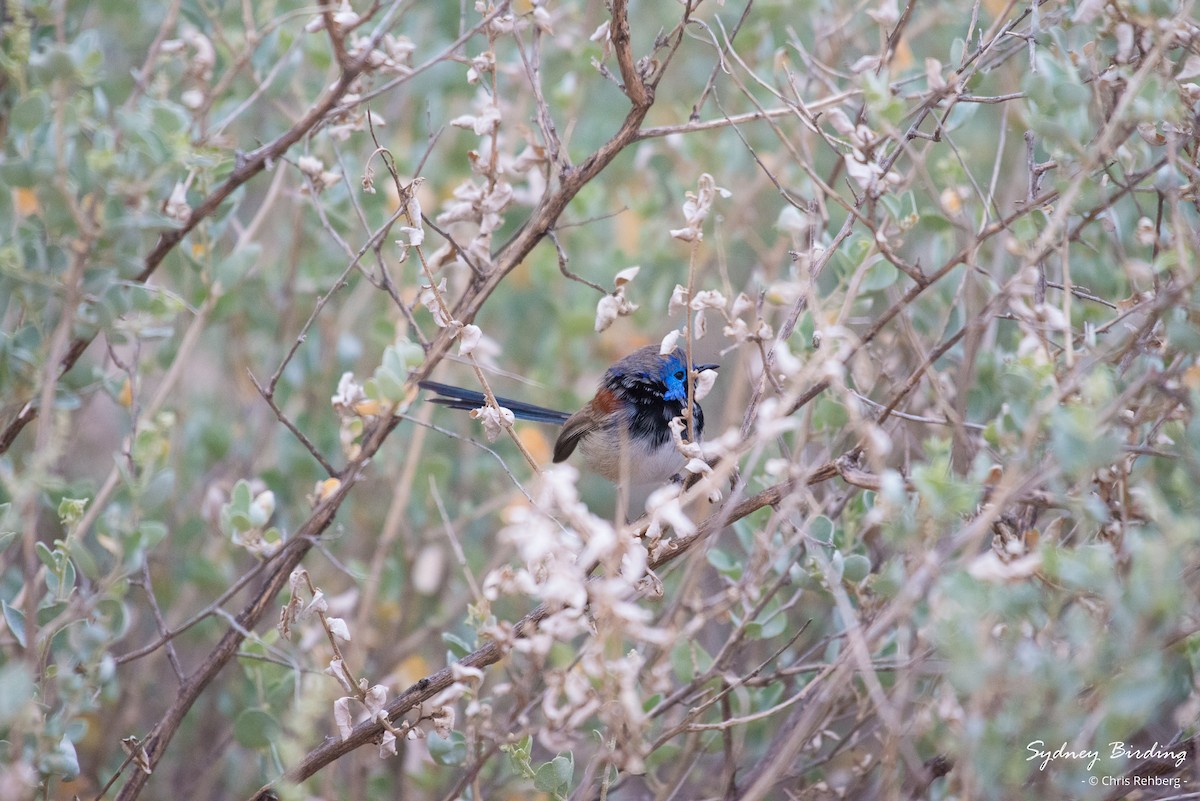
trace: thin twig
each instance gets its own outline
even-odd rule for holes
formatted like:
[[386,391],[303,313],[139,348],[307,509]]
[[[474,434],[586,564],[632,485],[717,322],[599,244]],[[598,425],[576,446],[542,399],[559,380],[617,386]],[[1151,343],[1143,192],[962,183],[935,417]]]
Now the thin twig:
[[266,402],[278,421],[282,423],[296,438],[322,467],[330,477],[336,476],[338,472],[323,456],[311,441],[283,412],[275,402],[272,394],[268,394],[267,390],[262,386],[252,372],[247,367],[247,374],[262,398]]

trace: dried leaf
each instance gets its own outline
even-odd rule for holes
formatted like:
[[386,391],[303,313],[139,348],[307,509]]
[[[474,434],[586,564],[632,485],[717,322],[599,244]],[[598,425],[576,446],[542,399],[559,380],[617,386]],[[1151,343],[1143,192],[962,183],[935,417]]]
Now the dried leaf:
[[314,178],[324,172],[325,166],[321,160],[311,156],[306,155],[298,158],[297,165],[301,172],[310,177]]
[[183,182],[177,182],[174,186],[170,195],[164,206],[164,215],[179,222],[186,222],[190,217],[192,210],[186,199],[187,188]]
[[892,28],[899,20],[900,14],[896,0],[883,0],[877,8],[867,9],[866,14],[878,24],[885,28]]
[[624,269],[618,272],[614,278],[614,283],[615,287],[620,288],[629,283],[636,277],[640,270],[640,266],[636,265]]
[[622,287],[612,293],[604,296],[597,303],[595,322],[595,332],[605,331],[619,316],[628,316],[637,310],[638,306],[628,301],[624,294],[624,288]]
[[339,731],[340,736],[344,740],[349,738],[353,730],[353,718],[349,706],[350,703],[353,699],[349,697],[341,697],[336,700],[334,704],[334,712],[335,722]]
[[344,619],[337,617],[327,617],[326,621],[333,636],[345,642],[351,642],[351,637],[350,632]]
[[943,67],[940,61],[934,58],[925,58],[925,74],[928,86],[932,90],[940,92],[946,88],[947,82],[942,73]]
[[824,116],[831,126],[840,134],[847,137],[851,136],[855,130],[855,126],[846,113],[840,108],[835,107],[827,111]]
[[467,324],[459,331],[459,354],[463,356],[470,355],[478,345],[482,337],[482,331],[477,325],[471,324]]
[[677,312],[685,310],[687,307],[688,291],[684,286],[677,284],[674,289],[671,295],[668,306],[668,314],[672,316]]
[[724,309],[727,302],[723,294],[716,290],[702,290],[690,301],[689,305],[691,309],[697,311],[705,309]]
[[497,409],[489,406],[485,406],[474,410],[469,413],[474,418],[479,420],[483,425],[486,439],[490,442],[494,442],[503,432],[506,428],[510,428],[515,418],[511,410],[505,408]]
[[968,574],[977,580],[993,583],[999,583],[1024,579],[1036,574],[1041,568],[1042,558],[1040,553],[1035,552],[1008,562],[1003,561],[994,551],[989,550],[972,561],[968,567]]
[[423,285],[419,295],[419,300],[433,316],[435,323],[438,327],[446,327],[453,321],[448,312],[438,300],[439,295],[445,292],[447,284],[445,277],[437,286],[437,293],[431,285]]
[[739,317],[746,312],[754,308],[754,301],[744,292],[740,292],[733,302],[730,312],[730,316],[734,318]]

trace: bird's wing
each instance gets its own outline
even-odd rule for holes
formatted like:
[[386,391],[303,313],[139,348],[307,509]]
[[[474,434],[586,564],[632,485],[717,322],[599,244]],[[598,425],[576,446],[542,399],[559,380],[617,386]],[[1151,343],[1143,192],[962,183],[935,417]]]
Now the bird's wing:
[[[486,405],[486,398],[482,392],[431,381],[420,381],[419,387],[438,393],[439,397],[429,398],[430,402],[456,409],[472,410]],[[511,410],[516,418],[559,425],[565,424],[571,415],[567,413],[507,398],[496,396],[496,400],[500,406]]]
[[555,443],[553,455],[553,460],[556,464],[567,459],[575,449],[583,437],[599,427],[591,410],[589,404],[571,416],[565,423],[563,429]]

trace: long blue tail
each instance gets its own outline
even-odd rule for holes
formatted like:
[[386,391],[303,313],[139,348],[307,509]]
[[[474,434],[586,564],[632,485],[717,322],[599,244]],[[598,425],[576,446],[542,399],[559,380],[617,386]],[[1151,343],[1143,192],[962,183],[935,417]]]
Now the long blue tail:
[[[486,398],[482,392],[429,381],[420,381],[419,387],[437,393],[437,397],[428,398],[430,402],[455,409],[472,410],[486,405]],[[496,400],[503,407],[511,410],[516,418],[558,425],[564,425],[570,414],[498,396]]]

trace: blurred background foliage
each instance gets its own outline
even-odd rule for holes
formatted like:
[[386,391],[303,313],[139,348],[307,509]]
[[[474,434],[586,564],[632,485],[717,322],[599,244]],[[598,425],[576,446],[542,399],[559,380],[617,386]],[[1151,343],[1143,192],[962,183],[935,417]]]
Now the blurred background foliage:
[[[699,4],[656,93],[644,136],[576,195],[555,227],[570,270],[608,290],[619,269],[642,266],[626,294],[640,309],[596,335],[596,289],[563,276],[554,246],[544,241],[493,292],[475,320],[489,340],[478,352],[498,393],[574,410],[610,361],[686,322],[665,312],[676,283],[751,298],[743,318],[779,329],[798,311],[775,381],[762,380],[764,344],[727,335],[714,314],[698,350],[723,364],[717,391],[704,403],[710,437],[741,426],[758,384],[785,405],[822,380],[830,384],[773,430],[754,413],[735,452],[749,495],[853,451],[876,483],[822,482],[734,523],[662,572],[663,597],[639,601],[673,641],[614,640],[611,656],[640,655],[642,772],[611,756],[618,733],[586,715],[565,740],[541,716],[546,690],[576,669],[577,641],[558,642],[544,659],[518,653],[487,673],[450,736],[407,741],[389,762],[368,747],[328,768],[290,797],[526,797],[729,798],[769,774],[765,797],[1085,798],[1090,778],[1159,771],[1109,753],[1113,741],[1188,754],[1161,772],[1200,780],[1195,768],[1200,463],[1196,201],[1200,36],[1190,5],[1146,0],[896,4],[762,1]],[[370,378],[397,337],[427,344],[439,331],[420,299],[420,261],[398,259],[394,232],[367,246],[401,203],[372,135],[436,219],[494,143],[451,122],[496,104],[502,164],[543,141],[527,63],[538,52],[542,94],[575,164],[611,138],[629,109],[598,3],[516,0],[513,33],[476,34],[445,54],[482,16],[473,3],[403,2],[387,24],[389,66],[367,71],[345,103],[207,215],[146,275],[160,232],[180,225],[257,149],[293,126],[338,77],[339,66],[315,6],[281,2],[60,2],[0,4],[0,422],[6,430],[0,476],[0,799],[115,796],[131,771],[121,738],[146,739],[185,677],[207,656],[261,576],[248,537],[286,538],[308,519],[326,473],[257,392],[278,370],[277,406],[333,465],[346,463],[344,426],[329,404],[344,372]],[[468,582],[517,559],[496,533],[533,478],[511,441],[482,447],[477,423],[413,404],[304,564],[354,635],[345,658],[392,694],[477,647],[482,628],[527,613],[525,597],[480,604]],[[328,640],[311,622],[288,640],[260,625],[155,760],[150,797],[244,798],[336,732]],[[696,252],[670,236],[702,172],[733,194],[717,201]],[[546,185],[545,165],[506,174],[515,192],[489,245],[493,251],[519,231]],[[681,3],[635,2],[630,10],[634,57],[649,56],[681,19]],[[438,267],[451,301],[466,291],[472,271],[452,254]],[[1100,751],[1099,762],[1061,757],[1042,770],[1026,744]],[[613,517],[615,491],[585,475],[580,492],[598,516]],[[554,432],[523,423],[517,435],[546,464]],[[472,372],[449,358],[434,377],[471,386]],[[384,12],[353,2],[367,36]],[[477,225],[446,223],[457,242],[472,241]],[[798,751],[782,745],[799,726],[812,726]],[[931,784],[920,766],[954,765]],[[470,75],[490,50],[496,72]],[[87,350],[59,375],[75,342]],[[427,226],[426,252],[444,244]]]

